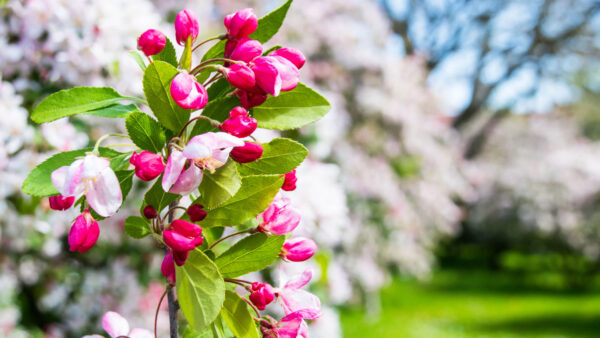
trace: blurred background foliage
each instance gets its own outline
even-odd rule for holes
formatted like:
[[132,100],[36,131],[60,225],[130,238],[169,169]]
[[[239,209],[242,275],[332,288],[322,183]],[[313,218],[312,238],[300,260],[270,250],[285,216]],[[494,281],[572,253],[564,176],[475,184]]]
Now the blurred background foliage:
[[[316,337],[501,337],[596,336],[600,328],[600,216],[598,212],[600,184],[600,4],[593,0],[423,0],[294,0],[285,25],[272,44],[289,44],[302,50],[309,60],[301,79],[322,91],[334,106],[332,113],[311,127],[285,133],[309,146],[312,154],[298,171],[298,190],[289,195],[304,214],[300,232],[317,240],[321,251],[307,264],[319,272],[311,287],[325,303],[324,317],[311,323],[311,334]],[[153,312],[161,292],[160,251],[149,242],[129,240],[122,231],[124,218],[137,212],[132,205],[112,221],[102,222],[99,245],[85,255],[68,253],[65,234],[75,214],[50,212],[46,201],[23,195],[18,188],[30,168],[53,153],[91,145],[100,135],[123,128],[118,122],[92,117],[67,119],[37,127],[28,118],[29,111],[46,94],[75,85],[113,86],[126,95],[141,94],[140,71],[126,52],[135,49],[136,37],[147,28],[157,28],[174,37],[170,23],[179,9],[190,8],[200,17],[202,38],[222,32],[220,17],[249,5],[260,15],[277,6],[279,1],[221,0],[209,1],[191,0],[0,0],[0,113],[0,337],[75,337],[100,331],[99,318],[107,310],[121,311],[134,326],[152,328]],[[158,328],[168,328],[164,311]],[[285,267],[300,272],[304,264]],[[249,276],[276,281],[276,276]]]

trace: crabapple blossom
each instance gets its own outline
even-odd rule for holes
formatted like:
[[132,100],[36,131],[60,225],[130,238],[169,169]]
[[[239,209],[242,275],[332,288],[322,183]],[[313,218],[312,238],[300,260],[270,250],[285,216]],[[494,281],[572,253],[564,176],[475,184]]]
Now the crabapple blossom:
[[111,311],[104,313],[102,320],[102,325],[107,334],[112,338],[116,338],[125,336],[131,338],[151,338],[155,335],[148,330],[139,328],[135,328],[130,331],[130,327],[128,321],[118,313]]
[[201,204],[193,204],[187,209],[187,213],[189,217],[192,222],[198,222],[203,220],[207,216],[207,212]]
[[67,197],[60,195],[57,195],[49,197],[49,200],[50,208],[57,211],[69,209],[73,204],[75,200],[74,196]]
[[153,219],[157,217],[158,215],[158,214],[155,208],[151,205],[148,205],[144,207],[143,212],[144,217],[148,219]]
[[76,251],[82,253],[86,252],[93,247],[97,240],[99,235],[99,228],[98,223],[92,216],[89,210],[84,210],[75,220],[69,232],[68,241],[70,247],[70,251]]
[[285,174],[284,182],[282,186],[282,190],[287,191],[292,191],[296,189],[296,184],[297,180],[296,173],[296,169],[295,169],[290,172]]
[[224,24],[227,30],[227,37],[230,39],[238,39],[246,37],[253,33],[256,29],[258,25],[258,21],[256,16],[252,8],[246,8],[234,13],[225,16],[224,20]]
[[305,319],[314,319],[320,317],[321,313],[321,306],[319,298],[312,294],[306,291],[300,289],[304,286],[312,279],[312,271],[308,269],[301,274],[292,278],[282,287],[276,289],[276,294],[287,316],[288,315],[295,312],[301,315]]
[[265,310],[266,306],[274,300],[275,296],[273,287],[271,285],[264,283],[254,282],[251,286],[251,293],[249,296],[250,301],[260,310]]
[[150,181],[156,178],[163,172],[165,167],[162,156],[145,150],[138,154],[134,151],[130,159],[130,163],[135,166],[135,175],[139,178],[145,181]]
[[229,114],[229,118],[223,122],[220,126],[221,130],[237,137],[241,138],[249,136],[256,130],[257,126],[257,120],[252,117],[248,116],[248,111],[243,108],[238,106],[232,109]]
[[312,240],[308,238],[302,237],[295,237],[286,240],[284,244],[282,249],[281,256],[288,261],[299,262],[305,261],[313,256],[317,249],[316,243]]
[[301,51],[295,48],[291,47],[284,47],[276,50],[270,53],[269,56],[279,56],[284,58],[291,62],[298,70],[302,68],[306,61],[305,57]]
[[92,153],[89,153],[82,159],[75,160],[70,166],[64,166],[59,168],[52,172],[51,177],[53,186],[64,196],[68,198],[72,196],[76,198],[84,194],[91,208],[95,210],[100,216],[106,217],[114,215],[122,203],[122,195],[119,182],[114,172],[110,167],[110,162],[106,159],[98,156]]
[[255,80],[254,73],[248,66],[235,63],[228,67],[223,69],[224,76],[233,87],[243,89],[252,89],[255,85]]
[[157,30],[153,29],[149,29],[140,35],[138,39],[138,47],[145,55],[150,56],[155,55],[161,52],[164,48],[166,44],[166,39],[165,35],[161,32]]
[[202,84],[198,83],[195,77],[184,72],[183,72],[176,75],[171,82],[170,92],[173,99],[182,109],[202,109],[208,103],[208,95],[206,89]]
[[301,217],[300,213],[294,208],[290,206],[290,200],[284,197],[275,199],[259,217],[262,218],[262,223],[259,224],[258,229],[263,232],[279,235],[284,235],[293,231],[298,225],[300,223]]
[[166,279],[169,284],[171,285],[175,285],[176,277],[175,268],[175,264],[171,251],[168,251],[165,255],[165,256],[161,264],[161,272]]
[[176,39],[179,45],[185,45],[189,38],[193,44],[199,33],[199,25],[198,21],[196,17],[191,11],[186,9],[179,12],[175,19],[175,27]]
[[243,90],[239,89],[234,92],[239,99],[242,105],[246,109],[250,109],[254,107],[262,104],[266,101],[267,97],[267,93],[258,87],[256,86],[249,90]]
[[261,55],[263,51],[263,46],[259,41],[248,38],[243,38],[239,40],[231,40],[227,42],[225,53],[224,55],[229,58],[238,61],[242,61],[248,63]]
[[247,163],[255,161],[261,158],[263,152],[263,148],[261,144],[252,142],[245,142],[243,146],[238,147],[234,147],[230,153],[230,157],[234,160],[239,163]]
[[167,246],[176,251],[190,251],[202,244],[203,240],[201,227],[193,223],[178,219],[172,222],[168,228],[163,231],[163,238]]

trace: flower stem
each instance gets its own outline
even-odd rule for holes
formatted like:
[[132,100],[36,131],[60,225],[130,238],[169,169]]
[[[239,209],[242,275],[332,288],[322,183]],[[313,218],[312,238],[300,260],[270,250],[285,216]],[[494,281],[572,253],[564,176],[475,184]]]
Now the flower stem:
[[216,73],[213,77],[213,78],[209,80],[205,83],[204,82],[203,86],[207,87],[206,86],[215,81],[223,77],[224,76],[220,73]]
[[129,136],[121,134],[106,134],[102,136],[97,140],[95,145],[93,151],[94,154],[98,155],[98,150],[100,146],[101,142],[102,142],[109,137],[118,137],[129,138]]
[[224,237],[214,242],[208,249],[209,250],[210,250],[216,246],[216,245],[225,240],[234,236],[246,233],[248,233],[254,230],[255,229],[250,229],[252,230],[245,230],[237,232],[234,233]]
[[197,120],[202,119],[209,121],[213,127],[218,127],[221,123],[218,121],[208,117],[200,115],[188,121],[184,126],[180,132],[178,136],[180,138],[183,134],[190,123]]
[[[170,287],[167,292],[168,304],[169,313],[170,331],[170,338],[178,338],[178,329],[177,314],[179,307],[178,303],[175,299],[174,288]],[[177,207],[178,201],[176,200],[169,205],[171,209]],[[173,221],[173,215],[167,212],[169,224]]]
[[187,211],[187,209],[181,206],[180,206],[174,205],[176,206],[170,207],[170,208],[162,219],[162,223],[164,223],[164,222],[167,217],[169,217],[169,222],[167,223],[171,223],[173,218],[172,211],[174,211],[176,209],[181,209],[185,211]]
[[200,63],[195,68],[191,70],[190,74],[193,74],[198,71],[198,69],[204,66],[214,62],[227,62],[231,63],[246,64],[242,61],[237,61],[232,59],[226,58],[213,58],[215,59],[210,59]]
[[220,34],[222,35],[215,36],[201,42],[197,45],[194,47],[193,47],[192,51],[194,51],[201,46],[206,43],[215,40],[221,40],[225,38],[225,34]]
[[160,299],[157,307],[156,310],[154,322],[154,332],[155,338],[159,338],[157,336],[157,322],[159,310],[163,300],[168,291],[172,286],[170,285],[168,285],[162,295]]
[[248,300],[244,297],[239,297],[241,298],[249,305],[252,307],[256,314],[257,314],[258,318],[262,318],[261,317],[259,310]]

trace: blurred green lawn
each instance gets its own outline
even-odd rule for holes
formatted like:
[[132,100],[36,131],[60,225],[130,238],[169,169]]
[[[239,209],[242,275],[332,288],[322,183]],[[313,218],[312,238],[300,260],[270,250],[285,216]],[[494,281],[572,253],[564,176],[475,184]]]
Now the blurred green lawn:
[[[600,291],[558,291],[548,287],[553,282],[553,276],[524,276],[516,274],[496,273],[484,271],[469,271],[447,270],[435,274],[431,281],[423,284],[397,279],[381,292],[382,311],[381,316],[375,320],[366,318],[362,311],[354,309],[342,309],[342,323],[345,337],[375,337],[379,338],[398,337],[600,337]],[[540,288],[540,282],[545,285]]]

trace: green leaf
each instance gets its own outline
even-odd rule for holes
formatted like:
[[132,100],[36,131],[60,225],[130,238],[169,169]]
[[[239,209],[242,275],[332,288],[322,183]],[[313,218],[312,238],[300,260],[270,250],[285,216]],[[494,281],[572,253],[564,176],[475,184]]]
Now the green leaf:
[[253,116],[258,122],[258,127],[269,129],[285,130],[298,128],[316,121],[323,117],[330,109],[330,105],[328,101],[312,89],[303,84],[299,83],[295,89],[287,92],[282,92],[278,97],[271,97],[262,105],[253,108]]
[[[263,43],[265,43],[271,39],[278,31],[281,26],[289,8],[293,0],[288,0],[281,6],[258,20],[258,25],[256,31],[252,34],[249,37]],[[214,58],[223,57],[226,41],[222,40],[209,49],[202,58],[202,62]]]
[[256,31],[249,36],[252,39],[258,40],[262,43],[266,43],[268,41],[277,33],[283,22],[290,6],[293,0],[288,0],[282,5],[268,14],[258,20],[258,26]]
[[[266,209],[281,187],[284,179],[281,175],[261,175],[259,176],[250,176],[242,178],[242,185],[235,196],[214,209],[208,209],[208,216],[202,221],[204,226],[231,226],[243,223],[254,217]],[[205,204],[202,195],[195,203]]]
[[212,228],[207,228],[203,230],[202,234],[207,245],[207,247],[209,246],[217,240],[221,238],[224,232],[224,227],[210,227]]
[[159,212],[168,205],[176,199],[177,199],[178,195],[170,193],[164,192],[162,185],[160,177],[147,192],[144,196],[144,201],[140,210],[140,213],[143,213],[143,208],[148,205],[150,205],[155,208],[156,211]]
[[247,303],[235,292],[227,290],[226,292],[225,299],[221,312],[221,316],[224,320],[231,330],[235,337],[240,338],[259,338],[259,334],[251,314],[249,311]]
[[85,112],[83,114],[103,117],[114,118],[123,118],[128,117],[130,113],[135,112],[139,112],[138,108],[133,104],[126,105],[118,104],[113,104],[113,105]]
[[178,133],[188,121],[190,116],[190,111],[181,108],[174,102],[170,95],[170,90],[171,80],[178,74],[178,70],[168,63],[161,61],[156,61],[149,65],[144,73],[143,83],[144,91],[146,97],[149,105],[154,114],[162,125],[176,133]]
[[200,331],[196,331],[193,329],[188,325],[185,329],[183,334],[183,338],[214,338],[211,327],[207,327]]
[[136,145],[142,149],[150,151],[154,153],[160,153],[166,142],[166,137],[164,131],[156,121],[147,114],[140,112],[134,112],[126,119],[125,124],[130,138]]
[[129,216],[125,221],[124,231],[131,237],[136,239],[140,239],[152,233],[150,232],[148,221],[140,216]]
[[232,88],[227,79],[223,78],[216,81],[207,88],[208,98],[209,96],[209,101],[211,101],[223,96],[229,92]]
[[289,172],[301,164],[308,154],[308,150],[301,144],[292,140],[285,138],[275,138],[268,143],[262,144],[263,148],[263,156],[258,160],[253,162],[242,164],[238,164],[238,171],[243,176],[266,174],[284,174]]
[[205,172],[202,182],[199,187],[200,194],[203,196],[204,206],[210,209],[213,209],[222,203],[232,198],[242,185],[241,178],[237,171],[235,162],[233,160],[229,160],[225,165],[217,169],[213,175],[209,172]]
[[[32,169],[22,184],[22,191],[27,194],[34,196],[43,197],[57,195],[58,191],[53,186],[51,182],[51,173],[55,170],[63,166],[68,166],[79,157],[85,156],[86,152],[92,152],[92,147],[83,149],[58,153],[47,159]],[[122,154],[110,148],[99,148],[100,157],[114,157]]]
[[167,37],[165,46],[163,50],[159,53],[151,57],[155,61],[163,61],[175,67],[177,67],[177,59],[176,52],[173,45],[171,41],[170,41]]
[[176,287],[179,304],[184,315],[191,327],[196,330],[201,330],[215,320],[219,313],[225,298],[225,284],[215,264],[203,253],[200,250],[196,249],[191,251],[185,265],[176,267]]
[[266,56],[272,52],[279,49],[284,48],[280,45],[276,45],[272,47],[265,51],[264,51],[262,55],[265,56]]
[[234,278],[252,272],[261,270],[267,267],[277,259],[285,240],[285,236],[268,236],[262,233],[256,233],[239,241],[217,258],[215,263],[224,278]]
[[143,71],[146,69],[146,65],[141,55],[138,51],[129,51],[129,54],[137,64],[138,64],[142,71]]
[[32,120],[37,123],[49,122],[64,117],[87,112],[112,105],[127,98],[122,96],[112,88],[106,87],[76,87],[69,89],[59,91],[48,96],[35,108],[31,116]]
[[[208,103],[205,107],[202,113],[203,116],[206,116],[221,122],[229,117],[229,111],[235,107],[240,105],[239,99],[233,95],[229,97],[225,97],[219,98]],[[202,119],[198,119],[195,123],[190,136],[193,136],[208,132],[218,130],[214,127],[207,121]]]

